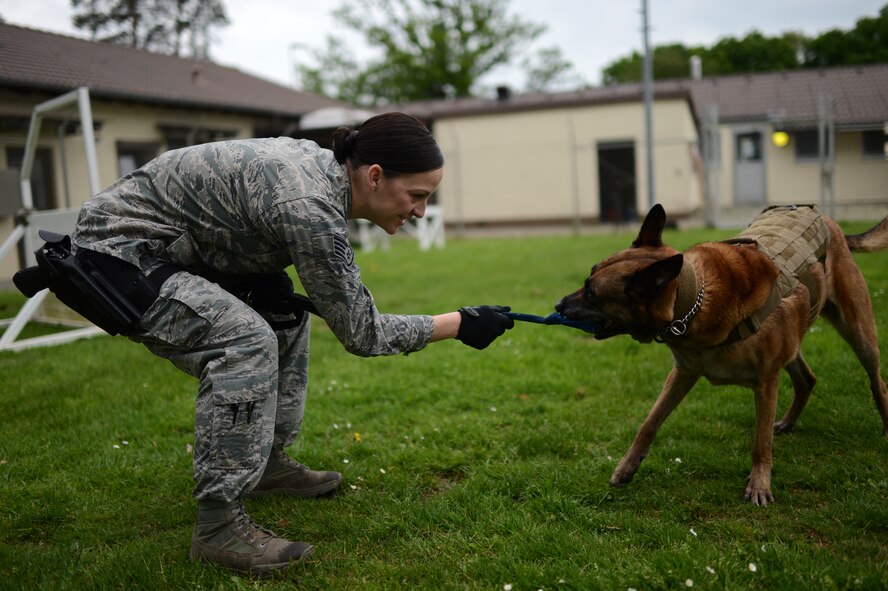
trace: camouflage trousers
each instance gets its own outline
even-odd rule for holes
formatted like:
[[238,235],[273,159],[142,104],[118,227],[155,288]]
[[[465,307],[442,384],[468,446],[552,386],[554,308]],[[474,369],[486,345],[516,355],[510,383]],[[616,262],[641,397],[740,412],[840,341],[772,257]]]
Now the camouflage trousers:
[[298,434],[301,428],[307,389],[310,320],[307,313],[298,327],[275,331],[261,315],[213,282],[186,272],[173,274],[163,285],[158,298],[147,311],[129,338],[144,345],[155,354],[170,361],[181,370],[199,380],[196,404],[193,469],[195,482],[193,496],[199,500],[235,501],[257,484],[273,446],[288,446]]

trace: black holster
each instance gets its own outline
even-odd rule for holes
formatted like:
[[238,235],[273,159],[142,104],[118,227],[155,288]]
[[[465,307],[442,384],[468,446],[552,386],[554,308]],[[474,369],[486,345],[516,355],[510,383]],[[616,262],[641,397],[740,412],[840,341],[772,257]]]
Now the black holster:
[[46,243],[34,252],[38,266],[24,269],[14,275],[13,282],[24,295],[31,297],[43,289],[49,288],[61,302],[112,335],[127,333],[139,320],[157,297],[158,287],[136,266],[110,255],[82,249],[74,256],[71,252],[71,241],[69,236],[42,230],[38,234]]

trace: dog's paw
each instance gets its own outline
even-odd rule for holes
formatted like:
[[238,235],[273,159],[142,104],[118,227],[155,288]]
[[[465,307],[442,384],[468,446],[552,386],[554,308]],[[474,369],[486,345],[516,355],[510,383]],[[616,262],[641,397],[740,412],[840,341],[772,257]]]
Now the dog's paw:
[[774,498],[773,495],[769,489],[760,489],[749,486],[746,490],[744,496],[744,500],[751,502],[757,506],[766,506],[774,502]]
[[628,484],[633,480],[635,474],[635,470],[630,471],[626,470],[622,470],[618,467],[613,473],[610,479],[609,484],[616,487]]
[[775,423],[773,429],[775,433],[780,434],[784,434],[793,432],[795,428],[795,424],[793,422],[783,421],[782,420]]

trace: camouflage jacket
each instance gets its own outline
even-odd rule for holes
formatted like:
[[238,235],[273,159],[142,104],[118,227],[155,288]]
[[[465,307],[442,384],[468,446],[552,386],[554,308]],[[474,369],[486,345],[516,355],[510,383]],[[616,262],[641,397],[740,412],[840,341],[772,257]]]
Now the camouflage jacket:
[[276,138],[216,142],[167,152],[108,187],[83,205],[72,239],[76,246],[110,254],[140,266],[146,273],[165,261],[179,265],[197,274],[272,273],[294,265],[303,287],[339,340],[350,352],[364,356],[394,354],[422,349],[432,336],[432,317],[380,314],[362,281],[348,237],[347,219],[351,205],[351,188],[345,167],[337,163],[331,153],[311,141]]

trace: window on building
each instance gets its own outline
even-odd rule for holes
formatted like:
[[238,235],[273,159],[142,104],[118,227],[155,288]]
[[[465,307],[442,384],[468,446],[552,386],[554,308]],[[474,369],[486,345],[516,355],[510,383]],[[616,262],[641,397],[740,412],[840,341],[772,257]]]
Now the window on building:
[[867,130],[862,132],[863,157],[867,159],[884,159],[886,156],[885,149],[885,145],[888,141],[888,137],[883,130]]
[[817,129],[807,129],[793,132],[795,159],[799,161],[810,161],[819,159],[819,141]]
[[748,132],[746,133],[738,133],[736,136],[736,160],[740,162],[759,162],[762,158],[762,134],[759,132]]
[[117,147],[118,171],[118,175],[122,177],[143,166],[159,154],[159,144],[142,144],[118,142]]
[[176,149],[188,146],[229,139],[236,137],[238,131],[232,130],[210,129],[198,127],[182,127],[162,125],[158,127],[163,135],[168,150]]
[[[31,171],[31,191],[34,209],[39,210],[55,209],[57,207],[52,152],[49,148],[36,148]],[[24,158],[24,148],[7,147],[6,152],[7,168],[21,169]]]

